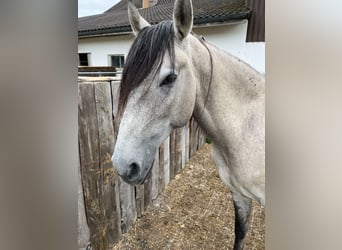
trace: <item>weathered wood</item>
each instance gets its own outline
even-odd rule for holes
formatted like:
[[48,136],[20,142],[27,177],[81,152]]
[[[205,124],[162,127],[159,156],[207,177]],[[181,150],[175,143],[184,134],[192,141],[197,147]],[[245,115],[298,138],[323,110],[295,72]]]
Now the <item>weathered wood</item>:
[[159,186],[158,193],[160,193],[164,190],[165,186],[164,169],[164,144],[163,142],[159,148],[159,180],[158,178]]
[[87,218],[88,224],[91,234],[91,242],[95,249],[105,249],[100,247],[104,245],[104,239],[98,233],[98,228],[101,228],[103,224],[103,217],[101,213],[102,194],[99,180],[100,164],[99,153],[99,149],[98,126],[96,113],[95,96],[94,85],[90,82],[83,82],[82,84],[78,84],[79,98],[78,112],[79,118],[79,146],[81,169],[84,191],[85,205],[87,212]]
[[198,127],[197,140],[197,149],[196,152],[201,146],[202,132],[200,127]]
[[112,111],[114,119],[113,123],[114,129],[114,145],[115,145],[118,129],[118,121],[117,117],[118,107],[119,94],[120,86],[120,82],[118,81],[111,81],[111,85],[112,103]]
[[98,127],[99,140],[100,160],[101,158],[100,164],[101,168],[112,168],[111,156],[113,152],[114,148],[113,140],[114,140],[113,118],[112,111],[111,88],[109,82],[98,82],[94,84],[95,90],[96,113],[97,117]]
[[151,199],[152,201],[156,199],[158,197],[159,191],[159,150],[157,150],[155,156],[155,158],[152,169],[152,177],[151,175],[152,180],[151,187]]
[[116,76],[116,69],[115,67],[107,66],[102,67],[102,66],[97,67],[89,66],[79,66],[78,69],[78,75],[81,76],[93,77],[102,76]]
[[121,214],[121,227],[122,233],[125,233],[130,229],[137,217],[135,198],[135,187],[130,185],[126,183],[122,180],[120,178],[120,188],[119,195],[120,193]]
[[155,157],[154,163],[153,164],[152,169],[147,178],[144,184],[144,207],[146,208],[151,202],[153,200],[158,197],[159,191],[158,193],[159,187],[158,188],[159,182],[159,151],[157,151]]
[[119,240],[121,235],[120,218],[120,210],[118,210],[119,204],[116,204],[116,197],[118,185],[114,185],[118,182],[118,177],[112,165],[111,158],[114,148],[114,132],[113,123],[112,106],[111,87],[109,82],[98,82],[94,84],[95,90],[95,98],[97,113],[99,141],[100,168],[102,200],[102,209],[105,222],[103,233],[109,244],[111,244]]
[[184,145],[183,154],[182,168],[184,168],[185,163],[189,161],[189,147],[190,137],[189,139],[190,131],[190,122],[188,122],[184,128],[183,134],[184,142],[183,141]]
[[176,145],[176,130],[172,130],[174,131],[170,134],[170,165],[169,169],[170,175],[170,180],[172,180],[173,179],[175,175],[176,163],[176,153],[175,149]]
[[177,128],[179,129],[175,129],[174,144],[174,149],[173,147],[174,155],[173,161],[174,163],[174,175],[178,174],[181,172],[182,168],[182,146],[183,128]]
[[152,199],[152,195],[151,197],[152,191],[151,193],[152,187],[152,170],[147,177],[144,184],[144,208],[145,210],[150,203]]
[[164,141],[163,145],[164,157],[163,156],[164,162],[163,166],[164,174],[164,179],[165,187],[170,181],[170,136]]
[[199,138],[200,128],[197,122],[196,121],[196,125],[195,140],[195,151],[196,153],[199,147]]
[[87,223],[86,214],[85,208],[83,191],[81,174],[80,169],[80,163],[78,166],[78,249],[86,249],[87,246],[90,242],[90,231]]
[[190,122],[190,158],[197,150],[197,141],[198,135],[197,137],[198,129],[197,131],[198,127],[197,122],[196,122],[193,117]]
[[135,196],[136,201],[137,217],[140,218],[143,214],[145,210],[144,199],[144,185],[139,185],[135,186],[135,192],[136,198]]
[[111,81],[112,95],[112,101],[113,105],[112,112],[113,110],[113,115],[115,118],[118,110],[119,95],[120,85],[120,81]]
[[199,143],[198,148],[201,148],[205,143],[206,136],[202,128],[198,129],[200,130],[199,133]]
[[110,72],[108,71],[112,72],[115,72],[116,70],[116,68],[112,66],[79,66],[78,68],[78,72]]
[[189,157],[190,159],[193,154],[193,145],[192,147],[193,143],[193,128],[194,124],[193,126],[194,121],[192,117],[189,122],[189,150],[188,148],[189,152]]
[[108,224],[110,225],[108,228],[108,234],[110,235],[114,235],[111,237],[113,237],[115,241],[114,242],[110,242],[109,245],[108,249],[112,249],[120,238],[121,238],[122,233],[121,226],[121,212],[120,195],[119,197],[120,189],[119,191],[120,185],[120,181],[118,176],[115,180],[115,184],[114,191],[112,191],[112,196],[113,194],[113,192],[115,193],[115,197],[116,213],[118,217],[114,219],[109,218]]
[[[97,120],[96,114],[96,110],[94,90],[93,83],[89,82],[83,82],[82,84],[78,84],[79,100],[78,112],[79,132],[80,156],[81,166],[99,163],[98,132],[97,134],[98,129]],[[99,164],[97,168],[99,168]]]
[[185,127],[174,130],[170,136],[163,142],[156,154],[153,168],[143,185],[133,187],[123,182],[112,166],[111,158],[114,148],[117,130],[117,117],[119,90],[119,81],[84,82],[80,81],[79,86],[79,137],[80,167],[83,186],[85,208],[93,249],[111,249],[123,233],[127,232],[137,218],[142,216],[147,206],[159,195],[175,174],[181,171],[184,165],[203,143],[205,139],[203,132],[193,118]]

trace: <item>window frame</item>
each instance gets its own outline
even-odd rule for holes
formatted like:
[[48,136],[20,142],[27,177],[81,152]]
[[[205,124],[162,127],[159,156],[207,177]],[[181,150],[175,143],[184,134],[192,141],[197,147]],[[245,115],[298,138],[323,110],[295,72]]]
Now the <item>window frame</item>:
[[[117,68],[122,70],[125,62],[125,55],[123,54],[109,54],[108,57],[108,66],[112,66],[113,68],[113,66]],[[112,57],[115,57],[113,56],[119,57],[123,57],[123,64],[121,66],[123,67],[117,67],[113,65],[112,64]]]

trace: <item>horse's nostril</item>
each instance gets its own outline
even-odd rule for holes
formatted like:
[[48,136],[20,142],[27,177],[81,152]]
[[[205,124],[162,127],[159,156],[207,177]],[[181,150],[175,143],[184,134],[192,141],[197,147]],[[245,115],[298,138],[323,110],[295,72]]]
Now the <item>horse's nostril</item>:
[[135,176],[139,173],[139,165],[136,163],[132,163],[129,167],[127,174],[127,177],[130,179]]

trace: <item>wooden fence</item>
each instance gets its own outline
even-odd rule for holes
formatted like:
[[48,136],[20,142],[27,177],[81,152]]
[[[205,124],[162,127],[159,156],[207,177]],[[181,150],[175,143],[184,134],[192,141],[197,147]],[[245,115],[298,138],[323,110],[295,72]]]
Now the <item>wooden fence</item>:
[[78,74],[80,77],[85,76],[92,77],[111,76],[115,76],[117,75],[117,71],[115,67],[111,66],[79,66],[78,69]]
[[187,161],[205,142],[205,135],[192,118],[185,127],[173,131],[157,151],[153,169],[144,184],[139,186],[130,186],[122,181],[113,168],[111,158],[114,147],[114,128],[113,123],[116,116],[119,82],[110,80],[94,81],[85,80],[78,80],[79,130],[79,151],[80,169],[83,189],[86,217],[90,232],[93,249],[111,249],[120,238],[122,234],[128,231],[137,218],[142,216],[147,207],[163,190],[173,177],[181,171]]

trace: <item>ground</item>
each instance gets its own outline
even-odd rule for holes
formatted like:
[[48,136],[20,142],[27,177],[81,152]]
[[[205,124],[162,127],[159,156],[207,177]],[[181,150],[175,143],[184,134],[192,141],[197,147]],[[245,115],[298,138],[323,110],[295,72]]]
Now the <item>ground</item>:
[[[182,173],[176,176],[174,180],[170,183],[159,197],[145,212],[145,214],[139,219],[128,233],[124,234],[121,240],[112,250],[131,249],[232,249],[234,238],[234,214],[233,205],[229,191],[219,178],[217,171],[210,157],[211,146],[207,144],[196,153],[186,165]],[[257,203],[253,203],[253,211],[245,249],[251,249],[255,250],[264,249],[265,229],[265,225],[264,220],[265,216],[264,209],[260,207]]]

